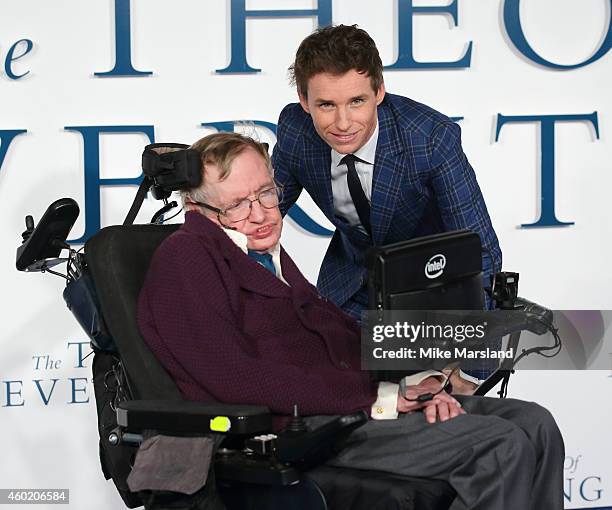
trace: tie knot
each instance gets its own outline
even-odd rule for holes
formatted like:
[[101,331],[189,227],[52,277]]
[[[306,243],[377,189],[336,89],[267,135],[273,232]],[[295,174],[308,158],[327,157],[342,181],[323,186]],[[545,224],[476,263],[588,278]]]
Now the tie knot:
[[269,253],[260,253],[249,249],[247,254],[257,262],[270,271],[274,274],[277,274],[272,259],[272,255]]
[[262,253],[249,249],[248,251],[248,255],[253,258],[258,262],[263,261],[271,261],[273,256],[269,253]]
[[348,166],[354,166],[355,162],[360,161],[362,161],[360,159],[353,154],[347,154],[340,160],[340,164],[345,164]]

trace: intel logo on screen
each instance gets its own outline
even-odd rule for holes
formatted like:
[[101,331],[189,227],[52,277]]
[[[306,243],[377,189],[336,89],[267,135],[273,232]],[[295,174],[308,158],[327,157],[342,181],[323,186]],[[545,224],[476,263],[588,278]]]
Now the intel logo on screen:
[[446,265],[446,257],[442,254],[436,254],[431,257],[428,261],[425,266],[425,276],[430,279],[438,278],[442,274],[444,269]]

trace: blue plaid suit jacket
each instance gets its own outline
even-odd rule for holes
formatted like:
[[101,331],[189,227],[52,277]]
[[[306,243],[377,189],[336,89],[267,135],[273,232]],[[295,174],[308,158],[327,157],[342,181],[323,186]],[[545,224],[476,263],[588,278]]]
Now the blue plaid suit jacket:
[[486,283],[490,274],[501,269],[501,251],[473,170],[462,150],[459,126],[449,118],[426,106],[404,97],[387,93],[378,108],[379,134],[374,167],[371,211],[372,239],[351,227],[341,218],[335,216],[330,178],[331,149],[317,134],[310,116],[297,103],[287,105],[282,111],[278,122],[277,141],[272,157],[276,180],[285,186],[285,196],[280,208],[284,216],[304,188],[336,228],[320,270],[317,286],[321,293],[348,312],[359,317],[360,307],[367,303],[365,257],[367,250],[373,244],[382,245],[440,232],[468,228],[480,235],[483,247],[483,266]]

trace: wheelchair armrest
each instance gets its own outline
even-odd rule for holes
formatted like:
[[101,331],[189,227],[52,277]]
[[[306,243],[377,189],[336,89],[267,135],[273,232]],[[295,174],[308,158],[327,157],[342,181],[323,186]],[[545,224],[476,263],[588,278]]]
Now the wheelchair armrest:
[[320,463],[328,456],[338,449],[338,443],[344,439],[354,430],[367,422],[368,418],[364,411],[353,414],[335,417],[320,426],[300,431],[293,431],[290,427],[280,432],[275,441],[275,458],[282,462],[303,464],[307,465]]
[[176,400],[131,400],[120,403],[117,407],[117,424],[130,432],[139,432],[146,429],[151,429],[171,434],[198,434],[212,432],[218,432],[237,435],[262,433],[271,429],[272,419],[269,409],[263,406],[226,404]]
[[291,426],[275,434],[257,436],[246,441],[246,448],[241,451],[222,450],[217,456],[215,464],[216,473],[219,479],[230,482],[240,482],[252,484],[286,486],[298,482],[302,477],[301,471],[322,463],[339,450],[343,440],[355,429],[367,421],[367,416],[363,411],[355,414],[329,417],[324,423],[298,430]]
[[[347,435],[368,419],[364,412],[350,415],[330,417],[325,423],[300,430],[285,429],[277,434],[266,434],[247,439],[244,450],[229,450],[225,448],[219,450],[215,460],[215,468],[219,479],[231,482],[237,481],[255,484],[284,486],[296,483],[300,478],[300,472],[290,465],[297,464],[301,467],[312,466],[324,461]],[[247,405],[234,405],[174,400],[132,400],[120,403],[117,407],[117,423],[124,438],[134,434],[142,440],[141,432],[148,429],[171,435],[196,434],[220,432],[230,435],[251,435],[269,431],[273,422],[268,407]],[[226,425],[226,430],[219,429],[219,425]]]

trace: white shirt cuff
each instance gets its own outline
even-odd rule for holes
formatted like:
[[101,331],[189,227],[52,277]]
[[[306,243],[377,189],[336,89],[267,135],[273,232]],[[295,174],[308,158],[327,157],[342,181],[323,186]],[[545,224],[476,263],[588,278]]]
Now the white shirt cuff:
[[372,406],[371,411],[371,418],[377,420],[394,419],[398,419],[397,403],[399,388],[398,384],[387,382],[380,382],[378,388],[378,394],[377,399]]
[[404,378],[405,382],[405,386],[417,385],[424,380],[429,377],[434,377],[439,378],[442,385],[447,381],[447,376],[443,373],[439,371],[433,370],[426,370],[406,377]]
[[480,379],[479,379],[468,374],[460,370],[459,373],[460,377],[465,380],[473,383],[479,386],[485,381]]

